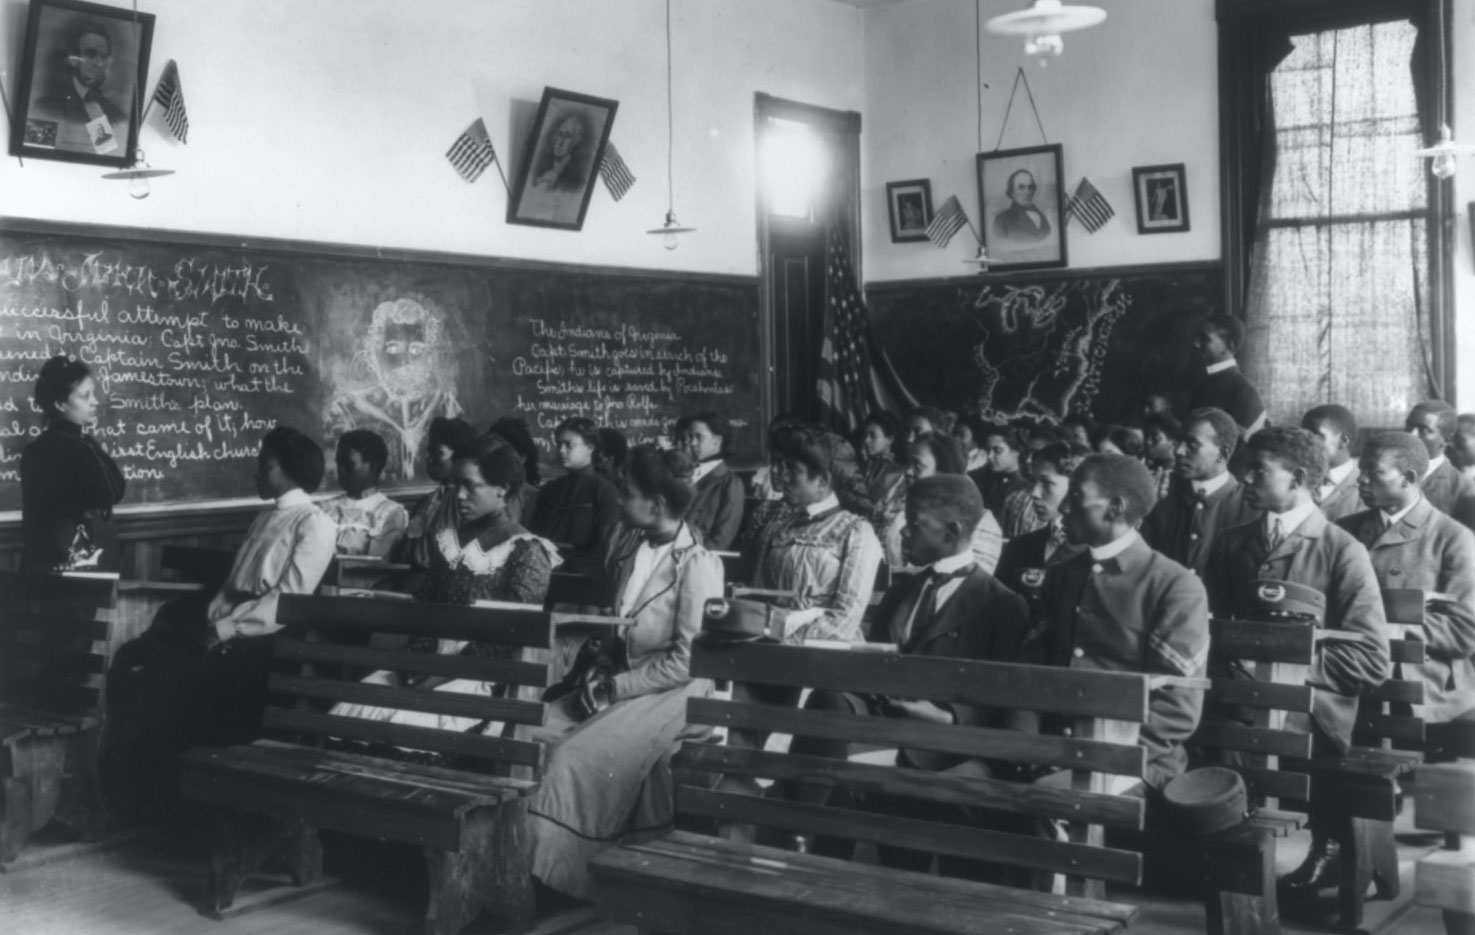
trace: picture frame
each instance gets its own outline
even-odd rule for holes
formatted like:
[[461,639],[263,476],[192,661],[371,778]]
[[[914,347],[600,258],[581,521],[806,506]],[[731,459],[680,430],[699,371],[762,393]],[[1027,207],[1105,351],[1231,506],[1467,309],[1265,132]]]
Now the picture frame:
[[979,232],[988,251],[990,272],[1064,267],[1069,263],[1065,230],[1065,205],[1067,200],[1063,187],[1063,150],[1059,143],[982,153],[977,156],[980,214]]
[[886,183],[886,189],[891,242],[896,243],[927,241],[926,229],[933,217],[933,209],[929,179],[915,179]]
[[79,0],[31,0],[13,111],[10,153],[15,156],[125,168],[133,163],[145,100],[148,69],[155,15]]
[[1149,234],[1190,231],[1189,208],[1186,195],[1186,178],[1185,165],[1180,163],[1138,167],[1133,168],[1133,186],[1138,234]]
[[592,193],[599,176],[598,168],[618,107],[617,101],[546,86],[525,146],[508,202],[507,223],[577,231],[582,229]]

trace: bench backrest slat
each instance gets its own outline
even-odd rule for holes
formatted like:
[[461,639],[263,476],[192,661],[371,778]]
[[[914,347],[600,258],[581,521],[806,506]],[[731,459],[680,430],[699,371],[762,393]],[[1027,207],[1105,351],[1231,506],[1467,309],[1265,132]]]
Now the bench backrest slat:
[[347,634],[397,633],[406,635],[501,643],[507,645],[542,648],[551,646],[552,618],[542,609],[498,610],[495,618],[490,617],[486,608],[334,596],[284,595],[279,604],[277,622],[289,627],[304,627]]
[[[1078,717],[1099,718],[1141,723],[1146,717],[1148,691],[1145,679],[1131,674],[880,653],[786,646],[764,643],[715,644],[700,640],[693,650],[692,673],[698,677],[925,699],[937,702],[1007,708]],[[836,653],[844,653],[844,662],[837,665]]]
[[799,833],[841,837],[852,840],[912,848],[916,850],[1016,866],[1034,870],[1055,871],[1068,867],[1076,876],[1136,884],[1140,879],[1142,854],[1135,852],[1045,839],[1027,835],[977,829],[931,821],[868,813],[862,822],[850,809],[769,800],[765,798],[730,794],[682,786],[677,789],[677,811],[721,821],[783,826]]
[[521,661],[428,653],[409,653],[317,642],[308,642],[284,636],[278,636],[274,650],[276,658],[293,662],[342,666],[369,671],[384,669],[418,674],[546,687],[550,682],[550,667],[545,664]]
[[549,610],[560,604],[595,607],[603,609],[613,609],[616,598],[616,581],[567,572],[552,572],[544,605]]
[[[1400,749],[1422,750],[1426,739],[1424,720],[1413,713],[1410,706],[1423,704],[1425,684],[1417,671],[1401,668],[1424,663],[1427,646],[1421,638],[1389,638],[1390,658],[1395,664],[1392,676],[1381,685],[1361,697],[1353,738],[1354,744],[1376,747],[1390,746]],[[1422,609],[1423,591],[1408,590],[1417,597],[1418,606]],[[1404,632],[1396,627],[1391,629],[1396,633]],[[1390,598],[1385,591],[1385,605]]]
[[410,687],[397,687],[340,679],[307,677],[272,673],[268,680],[268,692],[323,701],[352,703],[396,710],[413,711],[475,720],[500,721],[534,725],[542,725],[544,710],[542,703],[490,697],[467,692],[422,690]]
[[26,708],[72,717],[94,715],[100,705],[102,683],[107,664],[107,644],[112,625],[110,617],[117,605],[118,583],[116,579],[0,572],[0,701]]
[[780,733],[872,745],[918,749],[1013,762],[1098,771],[1120,775],[1140,776],[1145,766],[1145,751],[1136,745],[1026,733],[980,727],[932,724],[923,722],[708,699],[695,698],[688,701],[687,723]]
[[1142,828],[1145,806],[1144,799],[1044,787],[1034,787],[1011,781],[949,774],[800,755],[716,745],[709,743],[686,743],[672,763],[687,769],[784,781],[800,781],[850,789],[860,793],[897,796],[937,803],[991,809],[1053,819],[1088,822],[1127,828]]
[[1211,637],[1211,653],[1217,656],[1255,662],[1277,662],[1297,664],[1308,664],[1314,652],[1315,627],[1276,621],[1211,619],[1210,623]]
[[270,730],[331,736],[373,744],[379,744],[473,758],[485,761],[536,767],[541,764],[542,746],[538,743],[406,725],[367,719],[269,707],[264,714],[263,725]]

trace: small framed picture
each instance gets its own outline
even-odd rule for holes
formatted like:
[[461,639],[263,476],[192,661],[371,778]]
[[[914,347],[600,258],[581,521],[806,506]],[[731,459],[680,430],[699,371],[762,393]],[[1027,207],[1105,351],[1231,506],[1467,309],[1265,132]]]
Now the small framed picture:
[[137,115],[141,112],[155,15],[78,0],[31,0],[12,124],[10,153],[17,156],[49,159],[124,168],[131,164],[138,137]]
[[1058,143],[1027,148],[980,153],[977,158],[981,219],[980,230],[989,254],[991,272],[1061,267],[1067,266],[1067,248],[1064,234],[1063,149]]
[[926,228],[932,219],[932,204],[929,179],[919,179],[886,183],[886,187],[890,225],[891,241],[895,243],[927,241]]
[[1185,169],[1184,163],[1132,168],[1133,176],[1138,234],[1161,233],[1188,231],[1190,227],[1186,190]]
[[546,87],[523,153],[508,206],[507,223],[580,231],[598,175],[598,167],[618,106],[617,101]]

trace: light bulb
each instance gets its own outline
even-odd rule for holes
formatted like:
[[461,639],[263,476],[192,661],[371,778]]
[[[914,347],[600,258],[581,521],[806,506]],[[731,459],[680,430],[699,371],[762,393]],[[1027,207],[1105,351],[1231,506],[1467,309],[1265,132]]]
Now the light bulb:
[[673,251],[677,249],[679,245],[679,238],[677,234],[673,232],[667,232],[662,235],[662,246],[668,251]]
[[1042,67],[1047,66],[1048,62],[1046,56],[1051,55],[1060,56],[1063,52],[1063,38],[1058,34],[1032,34],[1026,40],[1024,48],[1025,54],[1029,56],[1037,56]]
[[1457,160],[1454,153],[1443,153],[1431,159],[1430,170],[1435,177],[1442,180],[1450,178],[1455,174],[1457,167]]
[[149,197],[151,193],[150,185],[147,177],[137,176],[129,180],[128,193],[132,198],[139,200],[145,199]]

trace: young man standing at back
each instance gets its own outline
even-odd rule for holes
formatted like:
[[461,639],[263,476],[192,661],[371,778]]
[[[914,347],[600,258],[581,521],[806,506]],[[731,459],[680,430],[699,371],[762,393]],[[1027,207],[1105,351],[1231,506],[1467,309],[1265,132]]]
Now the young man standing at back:
[[1190,402],[1190,409],[1217,408],[1227,411],[1248,437],[1256,432],[1265,424],[1266,412],[1259,393],[1239,369],[1234,354],[1244,341],[1244,325],[1233,315],[1211,315],[1200,328],[1194,340],[1193,351],[1194,360],[1206,368],[1204,377],[1193,393]]

